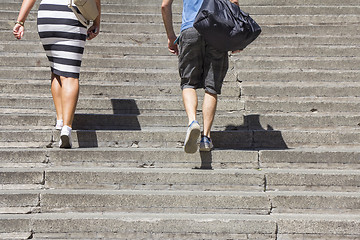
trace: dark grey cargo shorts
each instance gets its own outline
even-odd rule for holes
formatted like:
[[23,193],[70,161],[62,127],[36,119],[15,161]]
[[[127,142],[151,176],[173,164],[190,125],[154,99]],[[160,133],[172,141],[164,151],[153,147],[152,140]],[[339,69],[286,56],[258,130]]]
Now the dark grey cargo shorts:
[[208,45],[201,36],[194,27],[183,30],[181,33],[179,41],[179,72],[181,79],[181,89],[190,88],[196,89],[199,88],[203,88],[208,92],[212,94],[221,94],[221,88],[228,69],[228,52],[219,51]]

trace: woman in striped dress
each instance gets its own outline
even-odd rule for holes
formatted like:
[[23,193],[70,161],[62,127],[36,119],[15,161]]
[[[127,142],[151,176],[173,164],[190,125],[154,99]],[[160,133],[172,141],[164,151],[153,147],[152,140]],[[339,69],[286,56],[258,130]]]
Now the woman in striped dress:
[[[93,25],[88,29],[82,25],[70,8],[68,6],[69,0],[42,0],[39,6],[37,24],[40,38],[51,66],[51,90],[56,111],[57,118],[56,129],[61,130],[59,146],[62,148],[71,148],[71,134],[72,124],[79,94],[79,76],[81,63],[86,39],[90,40],[97,36],[100,30],[100,15],[93,21]],[[24,34],[24,23],[36,0],[23,0],[19,15],[13,29],[13,34],[17,39],[21,39]],[[95,0],[100,13],[101,8],[100,4],[100,0]]]

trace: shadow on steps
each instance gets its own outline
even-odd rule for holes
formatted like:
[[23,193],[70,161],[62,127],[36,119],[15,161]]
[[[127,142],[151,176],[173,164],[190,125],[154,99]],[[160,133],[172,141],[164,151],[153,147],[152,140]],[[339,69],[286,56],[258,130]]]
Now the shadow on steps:
[[131,99],[111,99],[113,114],[75,114],[73,124],[73,130],[88,130],[86,131],[78,131],[76,132],[79,145],[80,148],[98,147],[98,142],[97,137],[96,130],[133,130],[140,131],[141,127],[138,118],[140,112],[137,105],[135,100]]
[[226,149],[244,150],[249,149],[259,150],[264,149],[289,149],[283,138],[281,131],[274,130],[270,125],[267,125],[267,129],[263,128],[260,122],[260,115],[256,114],[251,115],[244,115],[244,125],[235,126],[231,125],[226,126],[225,131],[220,131],[212,133],[212,137],[214,144],[217,148]]

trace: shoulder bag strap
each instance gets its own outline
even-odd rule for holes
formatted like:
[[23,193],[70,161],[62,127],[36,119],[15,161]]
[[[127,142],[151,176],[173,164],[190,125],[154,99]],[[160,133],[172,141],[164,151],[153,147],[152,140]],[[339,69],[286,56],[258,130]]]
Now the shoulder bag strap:
[[80,14],[79,14],[73,6],[73,0],[69,0],[68,6],[73,12],[78,19],[81,23],[83,25],[86,27],[88,27],[89,23],[89,21],[88,21]]

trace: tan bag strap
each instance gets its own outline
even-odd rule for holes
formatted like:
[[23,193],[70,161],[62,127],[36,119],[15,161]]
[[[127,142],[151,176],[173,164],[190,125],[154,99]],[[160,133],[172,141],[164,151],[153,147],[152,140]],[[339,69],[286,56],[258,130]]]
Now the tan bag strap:
[[69,0],[68,6],[73,12],[78,19],[81,23],[82,24],[86,27],[88,27],[90,23],[91,22],[87,20],[80,14],[79,14],[73,6],[73,0]]

